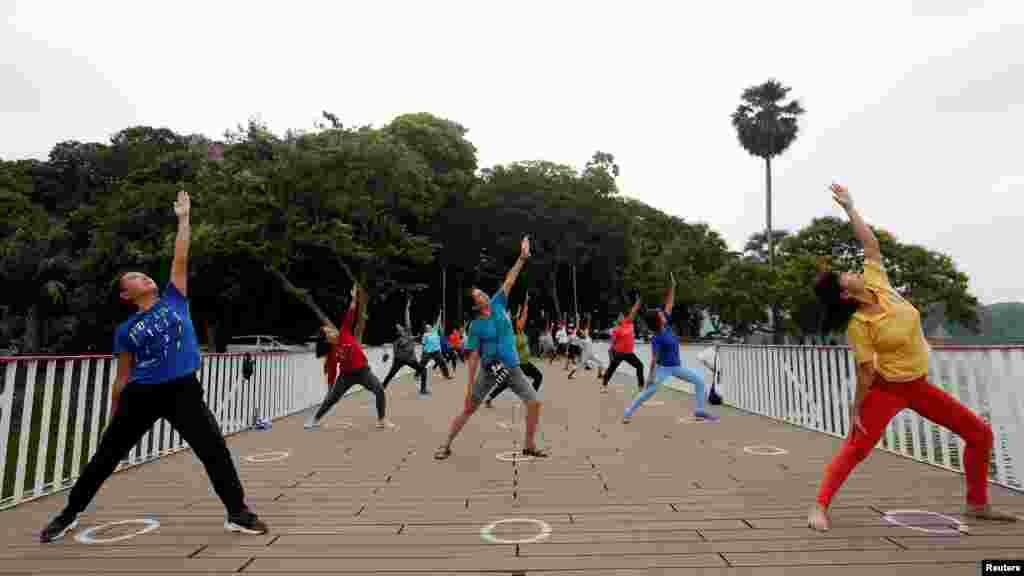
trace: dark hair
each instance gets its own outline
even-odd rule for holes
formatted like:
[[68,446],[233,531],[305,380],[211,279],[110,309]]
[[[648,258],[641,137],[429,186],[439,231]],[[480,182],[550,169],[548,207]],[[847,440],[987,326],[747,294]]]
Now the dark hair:
[[842,289],[839,283],[839,276],[835,271],[821,271],[817,276],[814,283],[814,292],[823,310],[823,315],[821,327],[823,333],[831,333],[845,330],[850,320],[859,307],[859,303],[855,301],[842,299],[841,295]]
[[111,302],[119,316],[126,318],[137,311],[137,309],[133,302],[121,299],[122,285],[122,281],[125,275],[138,271],[134,269],[122,269],[116,273],[110,284]]
[[659,313],[659,309],[648,309],[644,314],[644,319],[646,323],[649,330],[657,331],[664,327],[660,325]]

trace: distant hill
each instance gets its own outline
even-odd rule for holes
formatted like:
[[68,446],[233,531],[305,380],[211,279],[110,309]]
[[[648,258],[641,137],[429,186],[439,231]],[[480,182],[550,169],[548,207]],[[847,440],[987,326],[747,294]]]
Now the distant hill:
[[928,336],[939,336],[948,338],[957,344],[973,345],[1024,344],[1024,302],[1008,302],[985,306],[979,310],[979,315],[981,334],[974,334],[965,327],[947,320],[944,314],[944,307],[938,305],[930,311],[925,321],[925,331]]

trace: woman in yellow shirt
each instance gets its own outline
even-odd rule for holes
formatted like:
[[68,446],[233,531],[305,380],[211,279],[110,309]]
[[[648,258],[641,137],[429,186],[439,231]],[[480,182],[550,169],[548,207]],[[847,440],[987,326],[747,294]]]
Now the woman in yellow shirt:
[[907,408],[952,431],[965,440],[964,466],[967,487],[965,516],[981,519],[1013,522],[1017,517],[993,510],[988,503],[987,478],[993,443],[993,432],[986,422],[953,397],[927,381],[929,348],[923,333],[918,310],[892,287],[882,264],[879,243],[853,206],[852,199],[846,187],[832,184],[833,199],[847,212],[857,238],[864,248],[864,274],[823,272],[816,279],[815,292],[825,311],[825,330],[830,331],[845,329],[857,366],[857,389],[850,416],[850,435],[827,468],[816,502],[809,513],[808,526],[825,532],[831,525],[828,508],[835,494],[856,465],[866,458],[878,441],[890,420],[900,411]]

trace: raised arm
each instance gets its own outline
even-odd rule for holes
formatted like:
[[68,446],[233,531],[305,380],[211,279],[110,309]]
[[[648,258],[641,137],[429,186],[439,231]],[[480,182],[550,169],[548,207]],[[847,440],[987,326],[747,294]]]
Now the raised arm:
[[666,299],[664,305],[664,311],[666,315],[671,315],[674,303],[674,293],[676,285],[676,281],[672,272],[670,272],[670,285],[666,295]]
[[516,329],[521,332],[523,330],[527,320],[528,310],[528,303],[529,297],[528,292],[522,306],[520,309],[517,320]]
[[190,197],[186,191],[180,190],[174,205],[174,211],[178,219],[178,223],[171,274],[171,280],[183,296],[187,296],[187,284],[188,254],[190,242]]
[[641,306],[641,301],[639,291],[636,294],[636,299],[634,304],[630,310],[628,314],[628,319],[632,321],[635,317],[639,310]]
[[530,255],[530,251],[529,237],[525,236],[521,242],[521,252],[519,257],[516,262],[506,275],[502,288],[506,296],[510,294],[518,275],[526,261]]
[[410,312],[412,301],[412,294],[408,292],[406,296],[405,319],[405,326],[407,334],[410,336],[412,335],[412,328]]
[[358,303],[357,301],[358,285],[354,284],[351,290],[350,295],[351,303],[345,314],[341,328],[341,332],[347,334],[351,334],[355,323],[355,316]]
[[845,186],[833,183],[830,188],[833,194],[833,198],[846,212],[852,224],[855,236],[863,246],[865,259],[881,262],[880,245],[875,235],[864,221],[859,213],[854,207],[852,197]]

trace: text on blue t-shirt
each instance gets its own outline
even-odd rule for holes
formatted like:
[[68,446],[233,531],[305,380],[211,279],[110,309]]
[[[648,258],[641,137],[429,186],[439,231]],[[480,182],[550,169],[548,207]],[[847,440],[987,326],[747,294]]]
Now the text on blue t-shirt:
[[128,352],[134,356],[128,383],[157,384],[173,381],[195,372],[200,368],[201,362],[198,342],[190,315],[189,302],[173,283],[169,281],[160,300],[147,311],[138,312],[118,327],[115,333],[113,350],[115,354]]

